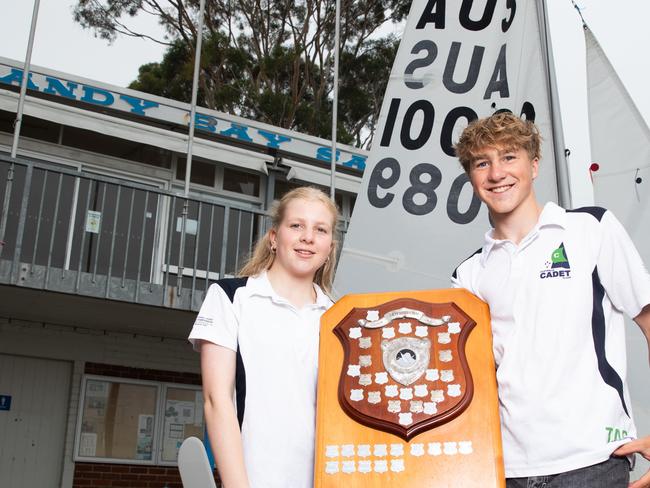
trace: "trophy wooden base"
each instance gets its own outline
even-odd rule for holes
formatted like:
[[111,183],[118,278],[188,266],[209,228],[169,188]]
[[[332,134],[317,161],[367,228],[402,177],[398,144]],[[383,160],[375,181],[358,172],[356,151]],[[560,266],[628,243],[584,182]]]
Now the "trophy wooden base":
[[[315,462],[315,487],[369,488],[383,486],[488,488],[505,486],[495,371],[488,306],[465,289],[440,290],[348,295],[338,301],[321,319]],[[422,344],[431,345],[428,351],[422,350]]]

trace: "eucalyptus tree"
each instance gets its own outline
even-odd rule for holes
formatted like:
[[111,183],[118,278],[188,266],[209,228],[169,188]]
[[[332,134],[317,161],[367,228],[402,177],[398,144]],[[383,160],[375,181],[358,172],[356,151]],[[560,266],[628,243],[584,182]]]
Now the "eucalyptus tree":
[[[206,0],[199,98],[199,103],[207,107],[322,137],[331,137],[335,0]],[[410,5],[409,0],[341,0],[341,42],[338,141],[366,147],[370,144],[383,95],[399,40],[392,33],[391,25],[404,19]],[[74,8],[74,20],[109,42],[122,35],[147,38],[168,45],[163,58],[141,66],[137,80],[130,84],[132,88],[184,101],[190,100],[193,54],[197,34],[198,0],[78,0]],[[130,26],[133,16],[154,15],[165,31],[162,39],[155,38]]]

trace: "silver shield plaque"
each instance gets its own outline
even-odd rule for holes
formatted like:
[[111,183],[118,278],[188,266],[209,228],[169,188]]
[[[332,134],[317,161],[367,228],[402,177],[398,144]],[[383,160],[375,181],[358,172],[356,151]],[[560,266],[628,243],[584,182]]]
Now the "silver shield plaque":
[[428,339],[421,339],[410,337],[402,337],[390,340],[383,340],[381,344],[383,362],[387,372],[397,382],[406,386],[410,385],[423,375],[429,365],[431,341]]

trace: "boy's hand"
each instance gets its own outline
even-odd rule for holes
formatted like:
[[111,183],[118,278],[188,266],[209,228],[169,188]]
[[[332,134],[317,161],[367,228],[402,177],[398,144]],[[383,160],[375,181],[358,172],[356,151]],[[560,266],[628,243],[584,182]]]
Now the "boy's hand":
[[[645,459],[650,460],[650,436],[646,436],[646,437],[635,440],[623,445],[613,452],[614,455],[619,456],[624,456],[635,453],[641,454]],[[650,469],[640,479],[629,484],[629,488],[646,488],[650,487]]]

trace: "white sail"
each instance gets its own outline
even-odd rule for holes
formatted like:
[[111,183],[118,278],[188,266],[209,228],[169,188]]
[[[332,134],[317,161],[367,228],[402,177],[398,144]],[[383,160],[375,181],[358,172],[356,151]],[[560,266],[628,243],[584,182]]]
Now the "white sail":
[[[650,130],[591,31],[585,27],[587,62],[588,98],[592,160],[599,165],[599,169],[593,172],[594,194],[596,204],[612,210],[630,234],[646,265],[650,265]],[[629,323],[627,328],[628,374],[632,407],[639,435],[650,435],[650,389],[648,385],[648,352],[646,340],[636,325]],[[638,477],[650,468],[650,464],[637,456],[637,464],[633,477]]]
[[552,80],[544,24],[544,1],[497,2],[492,0],[460,2],[414,0],[387,88],[375,137],[337,272],[335,287],[337,293],[416,289],[448,288],[450,276],[457,265],[480,246],[489,224],[485,208],[473,194],[470,184],[453,153],[452,146],[470,118],[489,116],[497,110],[507,109],[535,120],[544,138],[542,168],[535,186],[540,201],[559,200],[553,141],[557,139],[551,107]]

